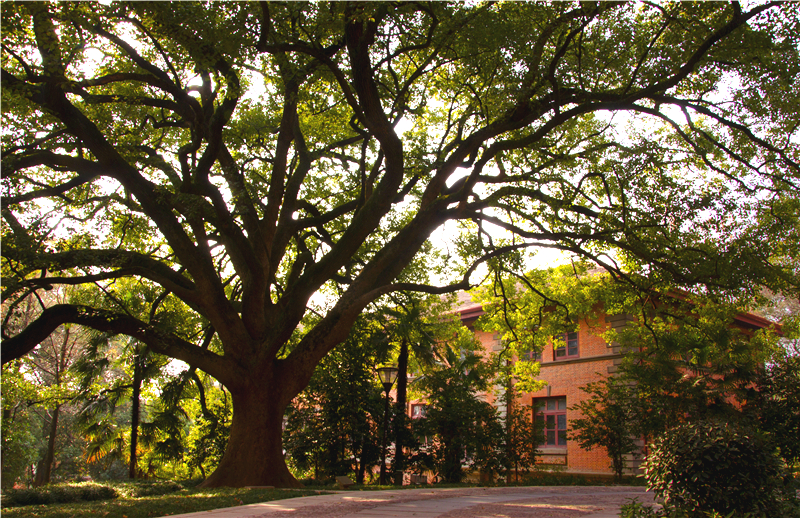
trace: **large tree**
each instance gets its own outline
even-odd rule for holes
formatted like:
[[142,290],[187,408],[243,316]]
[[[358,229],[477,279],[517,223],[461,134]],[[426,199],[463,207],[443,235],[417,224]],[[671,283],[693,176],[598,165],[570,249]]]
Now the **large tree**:
[[[642,263],[682,286],[702,282],[714,289],[748,288],[765,279],[778,289],[796,281],[798,160],[798,9],[793,3],[758,3],[745,9],[737,3],[379,3],[3,2],[2,9],[3,300],[12,305],[30,293],[59,284],[96,284],[105,302],[51,306],[22,332],[3,331],[2,362],[24,355],[61,324],[70,323],[134,337],[152,349],[211,374],[231,392],[234,410],[227,451],[206,485],[297,485],[282,460],[281,425],[285,408],[307,383],[316,364],[340,342],[365,305],[390,292],[407,289],[439,293],[465,288],[476,264],[505,252],[553,247],[596,260],[622,275],[625,262]],[[466,232],[457,255],[442,256],[452,278],[434,288],[404,275],[434,231],[448,221],[462,222]],[[160,289],[159,296],[131,301],[116,291],[116,282],[127,278]],[[163,315],[189,309],[197,316],[196,329],[165,325]],[[211,348],[197,342],[203,325],[217,333]],[[133,303],[149,305],[150,311],[127,311]]]

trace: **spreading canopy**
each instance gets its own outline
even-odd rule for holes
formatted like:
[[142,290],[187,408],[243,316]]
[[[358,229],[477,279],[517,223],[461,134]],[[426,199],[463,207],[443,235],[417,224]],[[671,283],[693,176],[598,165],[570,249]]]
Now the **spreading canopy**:
[[[345,336],[356,316],[370,301],[395,290],[412,289],[434,293],[466,288],[476,264],[504,253],[551,247],[599,262],[621,275],[633,262],[684,286],[704,283],[711,289],[748,290],[765,281],[776,288],[797,288],[798,148],[798,8],[793,3],[662,3],[401,3],[139,2],[83,3],[3,2],[2,11],[3,186],[2,191],[3,302],[8,310],[31,293],[61,284],[97,287],[98,296],[45,308],[36,323],[15,334],[9,317],[4,325],[3,363],[26,353],[61,323],[74,323],[133,336],[156,350],[207,372],[229,387],[240,387],[257,378],[280,390],[283,405],[306,384],[314,365]],[[436,265],[447,280],[444,286],[427,286],[423,269],[411,267],[429,250],[428,236],[447,221],[460,222],[464,233]],[[134,281],[147,296],[123,296],[116,287]],[[166,315],[193,314],[176,327]],[[322,303],[310,298],[323,289],[328,295]]]

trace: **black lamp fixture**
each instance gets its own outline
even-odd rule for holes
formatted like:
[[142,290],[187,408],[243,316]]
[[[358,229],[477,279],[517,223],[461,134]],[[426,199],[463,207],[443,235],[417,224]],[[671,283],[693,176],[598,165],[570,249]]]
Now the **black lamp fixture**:
[[383,425],[383,431],[382,452],[379,481],[379,485],[386,485],[386,460],[387,438],[388,417],[389,405],[389,393],[398,375],[398,368],[394,366],[384,366],[376,369],[379,378],[383,386],[386,395],[385,400],[385,407]]
[[388,394],[396,379],[398,374],[398,368],[394,366],[385,366],[376,369],[380,380],[384,387],[384,391]]

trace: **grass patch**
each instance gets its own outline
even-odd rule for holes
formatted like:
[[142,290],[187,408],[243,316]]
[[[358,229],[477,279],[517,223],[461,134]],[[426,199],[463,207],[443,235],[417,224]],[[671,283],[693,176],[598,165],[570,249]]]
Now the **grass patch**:
[[61,484],[35,488],[17,489],[10,489],[3,492],[2,507],[19,506],[47,505],[51,504],[95,501],[115,499],[120,495],[113,487],[92,483],[80,483],[78,484]]
[[[199,488],[184,488],[164,494],[144,496],[125,496],[141,492],[165,490],[167,486],[175,483],[131,483],[129,484],[114,484],[119,495],[116,499],[97,502],[79,502],[55,504],[33,505],[22,507],[4,507],[2,511],[3,518],[95,518],[99,517],[116,518],[148,518],[203,511],[282,499],[321,494],[322,492],[315,490],[260,489],[226,488],[207,489]],[[144,486],[135,489],[130,486]]]

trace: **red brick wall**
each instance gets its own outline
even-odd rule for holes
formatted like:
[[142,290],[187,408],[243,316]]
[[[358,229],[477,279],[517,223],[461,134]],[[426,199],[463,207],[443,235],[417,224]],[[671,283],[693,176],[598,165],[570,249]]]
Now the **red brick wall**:
[[[607,376],[618,355],[614,355],[611,347],[600,337],[607,329],[607,324],[601,313],[600,315],[581,320],[578,333],[579,349],[579,357],[559,360],[554,360],[554,352],[552,346],[546,347],[543,352],[540,379],[547,382],[547,387],[535,393],[523,394],[520,399],[523,405],[532,405],[533,398],[566,396],[567,404],[567,424],[580,415],[569,408],[586,398],[586,394],[578,388]],[[611,473],[610,460],[603,449],[597,448],[588,451],[581,449],[575,441],[567,440],[567,448],[543,448],[540,462],[545,464],[566,465],[568,471],[604,473]],[[476,336],[487,351],[496,350],[500,341],[492,334],[476,330]]]

